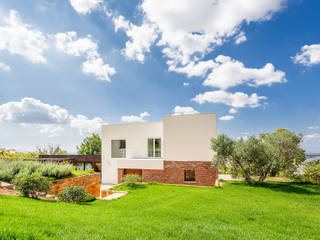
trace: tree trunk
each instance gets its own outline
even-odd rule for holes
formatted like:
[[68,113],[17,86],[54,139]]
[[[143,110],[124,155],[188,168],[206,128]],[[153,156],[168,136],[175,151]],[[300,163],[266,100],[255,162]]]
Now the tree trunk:
[[245,175],[245,180],[250,184],[255,184],[255,180],[250,177],[251,176]]
[[266,173],[263,173],[259,178],[259,183],[262,183],[266,178]]

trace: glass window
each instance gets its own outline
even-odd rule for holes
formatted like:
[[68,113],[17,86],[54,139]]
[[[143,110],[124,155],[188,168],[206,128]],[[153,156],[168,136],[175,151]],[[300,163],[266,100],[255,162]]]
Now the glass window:
[[114,158],[125,158],[126,156],[126,141],[124,140],[112,140],[111,143],[111,157]]
[[86,162],[84,168],[85,170],[92,169],[92,163],[90,162]]
[[187,182],[195,182],[195,171],[193,170],[184,170],[184,181]]
[[148,141],[148,157],[161,157],[161,138],[149,138]]
[[84,171],[85,167],[83,162],[77,162],[76,165],[76,169],[79,171]]

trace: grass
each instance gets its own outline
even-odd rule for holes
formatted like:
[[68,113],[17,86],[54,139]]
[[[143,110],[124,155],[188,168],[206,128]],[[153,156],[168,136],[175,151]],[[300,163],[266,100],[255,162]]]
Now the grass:
[[262,186],[250,186],[242,182],[227,183],[222,187],[199,187],[173,186],[157,184],[142,184],[135,190],[131,190],[129,194],[119,199],[110,201],[99,200],[81,205],[60,202],[26,199],[21,197],[0,195],[0,239],[88,239],[92,240],[99,239],[184,239],[291,239],[320,239],[320,185],[285,183],[267,183]]
[[82,171],[74,169],[72,172],[72,176],[79,176],[87,174],[94,173],[94,170],[93,169],[89,169]]

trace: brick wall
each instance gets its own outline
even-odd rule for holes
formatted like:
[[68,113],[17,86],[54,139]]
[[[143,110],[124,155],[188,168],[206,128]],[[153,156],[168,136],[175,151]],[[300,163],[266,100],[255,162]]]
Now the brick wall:
[[90,193],[96,196],[98,191],[100,193],[101,174],[99,173],[91,173],[93,174],[88,174],[80,176],[73,177],[62,179],[52,181],[53,184],[49,193],[55,195],[62,191],[69,186],[80,186],[84,188]]
[[[214,186],[218,177],[218,172],[215,167],[211,166],[211,162],[189,161],[164,161],[164,170],[154,170],[142,169],[142,178],[143,182],[148,182],[152,181],[156,182],[172,184],[184,184],[204,186]],[[195,182],[184,182],[184,170],[195,170]],[[124,175],[124,169],[118,169],[118,179],[121,183]]]

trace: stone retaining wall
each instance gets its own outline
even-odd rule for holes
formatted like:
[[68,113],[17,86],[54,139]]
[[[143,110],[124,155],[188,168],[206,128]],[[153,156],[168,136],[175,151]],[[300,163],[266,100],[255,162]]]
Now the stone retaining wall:
[[90,193],[96,196],[97,197],[96,195],[100,196],[100,192],[101,174],[99,173],[91,173],[93,174],[89,174],[78,176],[62,179],[52,181],[53,184],[49,193],[50,194],[56,195],[60,192],[62,191],[69,186],[80,186],[87,190]]
[[[200,161],[164,161],[164,170],[156,170],[142,169],[142,182],[148,182],[152,181],[161,183],[174,184],[183,184],[203,186],[214,186],[218,178],[218,173],[217,168],[213,167],[210,162]],[[184,170],[195,170],[195,182],[184,182]],[[118,169],[118,178],[120,184],[124,175],[124,169]]]

